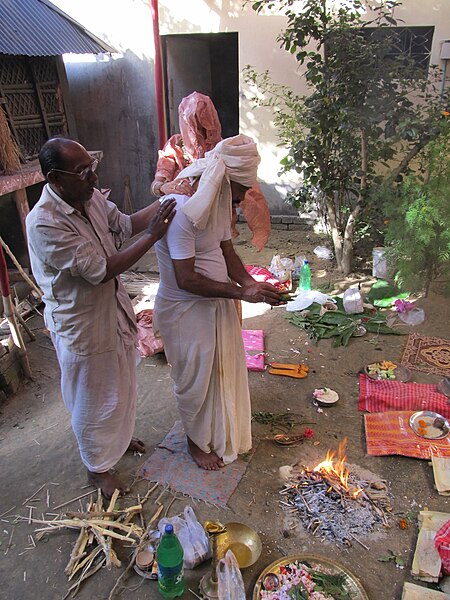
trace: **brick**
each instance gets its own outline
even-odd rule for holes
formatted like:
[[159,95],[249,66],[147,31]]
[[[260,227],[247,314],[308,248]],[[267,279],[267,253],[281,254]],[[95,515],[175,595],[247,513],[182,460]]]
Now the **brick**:
[[286,224],[278,223],[280,224],[274,223],[276,224],[272,224],[272,229],[277,230],[286,230],[288,229],[288,225]]
[[278,224],[282,222],[282,217],[280,216],[275,215],[271,215],[271,223],[274,224]]

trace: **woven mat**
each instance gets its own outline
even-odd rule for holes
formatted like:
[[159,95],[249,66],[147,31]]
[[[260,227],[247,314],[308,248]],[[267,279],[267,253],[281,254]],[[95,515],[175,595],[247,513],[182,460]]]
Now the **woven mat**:
[[364,373],[359,375],[360,389],[358,407],[360,411],[375,412],[381,412],[405,410],[430,410],[450,419],[450,405],[446,396],[440,393],[436,385],[432,384],[410,383],[404,383],[395,381],[383,380],[374,380],[368,377]]
[[409,335],[402,359],[402,364],[412,369],[447,377],[450,376],[450,341],[445,339],[425,336],[415,333]]
[[181,421],[177,421],[169,432],[153,453],[141,467],[139,473],[144,479],[166,485],[173,491],[188,495],[193,498],[222,507],[226,507],[227,503],[247,468],[252,452],[242,456],[232,463],[216,471],[209,471],[199,468],[188,452],[186,436]]
[[391,412],[364,414],[367,448],[368,454],[374,456],[399,455],[422,459],[429,459],[433,456],[450,457],[450,437],[437,440],[427,440],[416,435],[409,425],[409,419],[414,411],[395,411]]

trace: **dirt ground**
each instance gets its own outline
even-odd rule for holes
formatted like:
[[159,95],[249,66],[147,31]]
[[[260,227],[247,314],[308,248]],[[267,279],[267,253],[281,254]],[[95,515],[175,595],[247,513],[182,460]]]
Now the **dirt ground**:
[[[272,434],[268,425],[253,424],[253,434],[260,442],[226,510],[216,509],[200,502],[192,503],[199,520],[239,521],[253,527],[260,535],[263,546],[261,556],[253,566],[242,571],[248,599],[262,569],[281,556],[307,552],[337,560],[358,575],[371,600],[400,600],[403,581],[411,581],[410,570],[417,537],[416,524],[401,531],[397,521],[404,515],[417,515],[422,508],[450,512],[449,501],[434,490],[432,470],[426,461],[397,457],[371,457],[367,455],[362,415],[358,410],[358,370],[366,364],[381,359],[400,360],[407,337],[369,335],[351,339],[347,348],[332,349],[330,340],[322,340],[315,346],[302,330],[296,328],[283,318],[284,309],[269,310],[263,305],[246,305],[244,309],[244,329],[264,329],[267,361],[306,362],[311,366],[308,379],[300,380],[252,372],[249,377],[253,411],[292,412],[313,425],[315,438],[295,447],[279,447],[267,438]],[[37,526],[16,520],[15,515],[30,516],[29,505],[35,506],[33,516],[39,518],[53,507],[86,493],[86,476],[80,461],[69,418],[60,398],[58,365],[50,340],[44,335],[42,319],[36,315],[30,323],[37,335],[37,341],[27,344],[34,380],[25,384],[0,407],[0,456],[2,467],[2,480],[0,496],[0,598],[7,600],[61,600],[69,587],[64,571],[76,537],[76,532],[64,530],[32,545],[30,537]],[[391,528],[366,537],[348,549],[314,538],[284,512],[279,506],[279,467],[299,462],[311,466],[321,461],[329,448],[335,450],[344,437],[348,437],[347,462],[387,481],[392,494],[393,516]],[[139,395],[136,434],[147,443],[148,453],[163,439],[177,417],[168,368],[163,354],[142,361],[138,368]],[[303,231],[274,231],[266,249],[258,254],[249,246],[246,226],[240,225],[241,235],[236,241],[237,250],[247,264],[268,265],[273,254],[287,256],[306,255],[311,261],[314,285],[330,282],[335,289],[344,290],[355,278],[343,282],[335,273],[331,262],[318,259],[311,250],[324,241],[314,234]],[[425,310],[426,320],[415,331],[441,337],[450,337],[448,297],[432,294],[417,303]],[[106,600],[122,569],[113,568],[109,571],[104,568],[83,584],[77,596],[81,600]],[[144,580],[132,571],[119,598],[150,599],[159,597],[155,581]],[[341,397],[337,405],[320,414],[309,397],[313,389],[324,385],[335,389]],[[207,563],[186,574],[186,589],[183,598],[195,598],[200,579],[211,567]],[[130,482],[145,458],[126,455],[117,466],[117,473]],[[146,506],[145,515],[148,519],[157,509],[156,499],[168,507],[173,497],[157,489]],[[131,505],[151,487],[147,481],[137,481],[125,502]],[[405,569],[398,569],[393,562],[381,562],[377,559],[390,550],[405,560]],[[413,382],[437,382],[439,377],[413,371]],[[169,515],[179,514],[189,500],[182,498],[171,503]],[[140,269],[155,271],[155,255],[150,253],[140,264]],[[369,269],[356,275],[366,289],[372,280]],[[124,566],[128,564],[131,549],[121,548],[119,554]],[[79,510],[78,501],[65,509]],[[27,500],[42,486],[42,490],[31,500]]]

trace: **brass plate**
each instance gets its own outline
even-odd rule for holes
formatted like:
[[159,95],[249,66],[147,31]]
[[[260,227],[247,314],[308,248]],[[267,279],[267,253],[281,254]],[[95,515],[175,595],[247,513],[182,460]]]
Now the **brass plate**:
[[284,557],[275,561],[265,568],[258,578],[258,580],[254,588],[252,600],[260,600],[260,593],[262,590],[262,579],[269,573],[280,574],[280,567],[284,566],[294,561],[307,562],[316,570],[331,574],[341,574],[345,575],[345,588],[352,600],[369,600],[368,596],[359,580],[344,566],[332,560],[320,556],[309,554],[298,554]]

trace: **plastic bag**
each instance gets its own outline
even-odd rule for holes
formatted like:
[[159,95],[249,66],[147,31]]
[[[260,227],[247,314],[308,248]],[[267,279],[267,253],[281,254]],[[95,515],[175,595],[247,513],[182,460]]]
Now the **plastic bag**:
[[329,249],[327,247],[321,246],[317,246],[313,251],[318,257],[322,259],[331,260],[333,257],[333,252]]
[[212,556],[208,537],[204,529],[197,519],[192,507],[186,506],[184,510],[184,519],[178,516],[161,519],[158,524],[158,528],[162,536],[166,524],[173,524],[175,536],[177,536],[183,548],[184,554],[184,567],[187,569],[192,569]]
[[219,600],[246,600],[245,591],[242,575],[235,557],[232,551],[228,550],[224,558],[220,560],[217,566],[218,592],[218,596]]
[[293,265],[292,259],[281,259],[280,255],[273,255],[271,263],[269,267],[269,271],[274,275],[275,275],[280,282],[283,283],[288,280],[291,276],[291,268]]
[[286,306],[286,310],[290,312],[300,311],[308,307],[314,303],[318,303],[322,305],[326,302],[335,302],[331,297],[326,294],[317,291],[311,290],[304,290],[297,295],[293,301],[287,302]]
[[424,321],[425,317],[425,313],[423,309],[415,307],[406,312],[398,312],[398,317],[405,323],[412,326],[419,325]]
[[343,304],[345,312],[349,314],[354,314],[363,313],[364,309],[363,304],[363,300],[361,294],[357,288],[349,288],[344,292],[343,297]]

